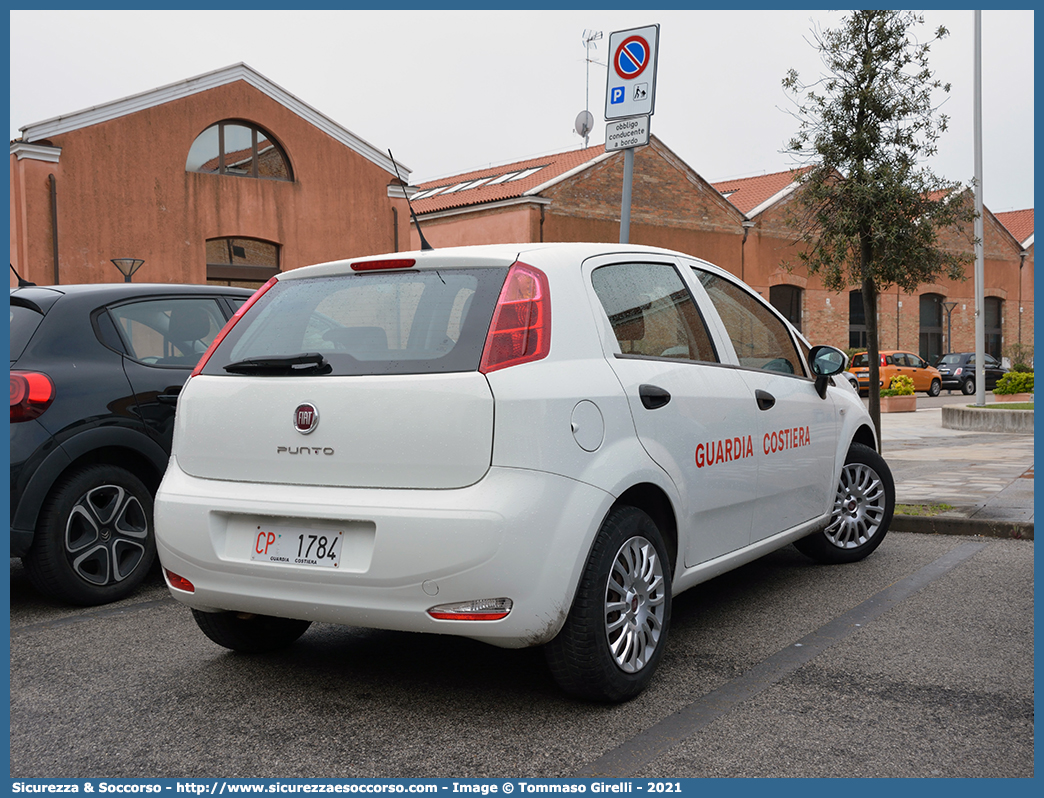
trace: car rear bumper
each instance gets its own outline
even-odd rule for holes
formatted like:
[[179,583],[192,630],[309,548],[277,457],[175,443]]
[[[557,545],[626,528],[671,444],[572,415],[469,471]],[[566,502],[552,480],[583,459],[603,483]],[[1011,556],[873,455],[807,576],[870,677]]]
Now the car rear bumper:
[[[200,610],[230,610],[374,628],[461,635],[512,648],[543,643],[553,638],[565,621],[589,548],[614,498],[600,489],[556,475],[520,469],[493,468],[474,486],[451,490],[385,490],[251,484],[199,479],[184,474],[173,457],[156,499],[155,514],[158,552],[163,567],[193,583],[194,593],[171,588],[174,598]],[[324,534],[344,533],[339,568],[254,561],[251,556],[259,528],[310,528]],[[433,619],[426,611],[436,605],[504,596],[513,600],[512,613],[498,621],[449,621]]]

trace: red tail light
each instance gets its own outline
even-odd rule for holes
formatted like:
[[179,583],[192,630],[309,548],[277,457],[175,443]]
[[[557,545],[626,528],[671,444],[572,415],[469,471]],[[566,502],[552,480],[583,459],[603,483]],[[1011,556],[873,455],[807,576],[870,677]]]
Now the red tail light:
[[173,588],[186,592],[194,593],[194,586],[189,580],[174,573],[168,569],[164,569],[165,574],[168,584]]
[[50,405],[53,401],[55,396],[55,389],[53,383],[47,375],[38,372],[18,371],[11,371],[10,376],[10,422],[14,423],[26,421],[39,417]]
[[880,361],[880,366],[883,367],[887,365],[886,358],[886,356],[882,355],[881,354]]
[[274,275],[244,303],[235,313],[218,334],[201,358],[191,373],[190,378],[197,376],[201,371],[218,346],[251,306],[279,280]]
[[485,373],[541,359],[549,354],[551,329],[551,306],[547,277],[541,270],[517,261],[509,271],[494,312],[479,371]]

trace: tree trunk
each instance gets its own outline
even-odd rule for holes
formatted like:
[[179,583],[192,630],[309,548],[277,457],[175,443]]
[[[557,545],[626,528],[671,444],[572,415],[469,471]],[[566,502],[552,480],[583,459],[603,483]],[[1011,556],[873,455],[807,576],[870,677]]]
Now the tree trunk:
[[866,260],[869,256],[868,247],[864,247],[863,254],[864,262],[862,292],[867,331],[868,354],[869,364],[868,409],[877,434],[879,452],[884,450],[881,431],[880,394],[880,357],[877,306],[877,287]]

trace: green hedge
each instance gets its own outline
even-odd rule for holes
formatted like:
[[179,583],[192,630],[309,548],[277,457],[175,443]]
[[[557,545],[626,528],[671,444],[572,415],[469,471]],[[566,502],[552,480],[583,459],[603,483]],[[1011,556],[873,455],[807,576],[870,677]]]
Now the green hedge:
[[1021,393],[1033,393],[1034,377],[1033,372],[1015,372],[1013,371],[1006,374],[999,379],[993,392],[995,394],[1007,395]]

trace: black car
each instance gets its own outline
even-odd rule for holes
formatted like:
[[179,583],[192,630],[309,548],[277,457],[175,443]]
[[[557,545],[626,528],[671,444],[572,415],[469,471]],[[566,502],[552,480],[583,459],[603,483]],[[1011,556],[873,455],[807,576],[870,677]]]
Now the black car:
[[22,559],[31,582],[43,592],[72,603],[95,606],[125,597],[141,583],[156,559],[152,520],[153,496],[166,467],[171,448],[174,413],[178,394],[195,364],[229,318],[251,296],[251,290],[229,287],[123,283],[12,288],[10,292],[10,370],[11,555]]
[[[941,376],[943,389],[960,389],[964,395],[975,394],[976,356],[974,352],[944,354],[935,365]],[[984,354],[985,388],[990,391],[995,387],[997,380],[1009,371],[997,359],[988,354]]]

